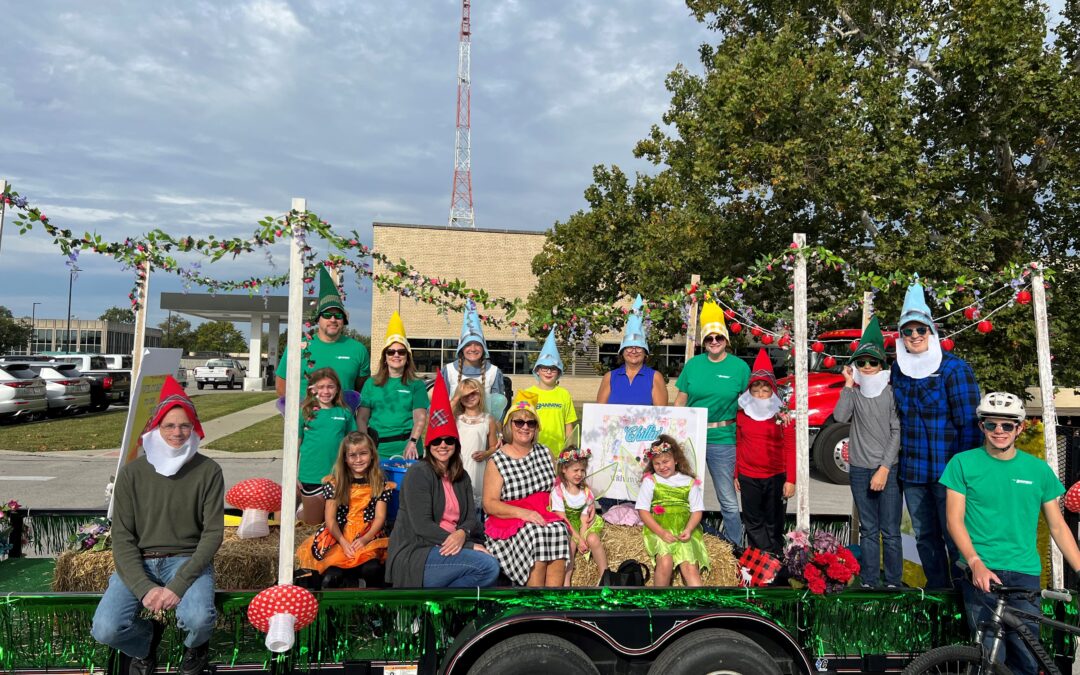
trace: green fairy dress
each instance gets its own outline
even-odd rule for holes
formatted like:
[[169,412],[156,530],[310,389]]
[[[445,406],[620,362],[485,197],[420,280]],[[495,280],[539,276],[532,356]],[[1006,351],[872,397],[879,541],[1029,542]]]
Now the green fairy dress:
[[[662,528],[676,536],[683,531],[691,516],[689,498],[693,483],[682,487],[673,487],[656,480],[650,510],[651,515]],[[647,528],[643,528],[645,547],[650,556],[671,555],[675,566],[685,562],[696,564],[702,570],[709,568],[709,556],[704,544],[701,526],[693,530],[690,540],[667,543]]]

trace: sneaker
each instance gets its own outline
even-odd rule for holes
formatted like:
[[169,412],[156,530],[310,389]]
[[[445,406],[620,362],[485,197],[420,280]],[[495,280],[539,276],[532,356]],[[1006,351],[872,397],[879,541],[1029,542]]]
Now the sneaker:
[[145,658],[139,658],[131,657],[128,669],[128,675],[151,675],[156,671],[157,663],[156,654],[152,652]]
[[201,675],[206,668],[209,658],[209,641],[199,646],[185,648],[182,660],[178,670],[179,675]]

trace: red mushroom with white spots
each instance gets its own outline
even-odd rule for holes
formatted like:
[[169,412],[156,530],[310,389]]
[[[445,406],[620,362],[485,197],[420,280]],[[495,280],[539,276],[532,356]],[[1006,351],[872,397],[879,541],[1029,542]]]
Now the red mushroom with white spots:
[[257,630],[267,633],[265,644],[270,651],[280,653],[290,650],[294,644],[295,632],[302,629],[312,622],[317,615],[318,603],[314,595],[307,590],[295,585],[279,585],[265,589],[253,598],[248,608],[248,620]]
[[1064,505],[1069,511],[1076,512],[1080,512],[1080,480],[1078,482],[1072,485],[1066,493],[1064,499]]
[[233,507],[243,509],[242,519],[237,531],[237,535],[240,539],[266,537],[269,533],[268,514],[281,509],[282,489],[278,484],[271,480],[263,478],[251,478],[237,483],[226,493],[225,500]]

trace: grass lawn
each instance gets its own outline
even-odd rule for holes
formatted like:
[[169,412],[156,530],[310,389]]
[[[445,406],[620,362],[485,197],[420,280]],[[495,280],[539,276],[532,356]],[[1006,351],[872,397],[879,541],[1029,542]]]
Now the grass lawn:
[[246,452],[268,450],[278,450],[282,448],[284,435],[284,418],[279,415],[261,421],[230,435],[218,439],[207,445],[206,449],[234,452]]
[[[23,423],[0,426],[0,449],[7,450],[30,451],[87,450],[120,447],[127,414],[127,409],[117,409],[110,412],[51,420],[37,423]],[[192,397],[202,423],[275,399],[276,395],[271,392],[255,392],[224,395],[204,395]]]

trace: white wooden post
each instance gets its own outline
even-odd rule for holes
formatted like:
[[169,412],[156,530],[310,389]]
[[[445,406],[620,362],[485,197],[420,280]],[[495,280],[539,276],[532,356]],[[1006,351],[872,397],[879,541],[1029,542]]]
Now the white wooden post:
[[796,528],[801,529],[808,529],[810,525],[809,479],[808,377],[807,342],[807,279],[805,250],[806,240],[805,233],[795,233],[792,238],[797,248],[794,275],[794,322],[796,421]]
[[294,566],[296,493],[298,470],[298,441],[301,381],[301,335],[303,324],[304,296],[303,263],[300,244],[294,232],[299,228],[306,229],[306,219],[298,225],[297,220],[305,218],[307,210],[305,198],[293,198],[292,206],[289,261],[289,298],[288,307],[286,381],[284,433],[282,472],[282,508],[279,516],[280,532],[278,570],[278,585],[288,585],[292,583]]
[[138,288],[139,309],[135,313],[135,320],[132,359],[132,383],[136,382],[141,368],[145,346],[146,326],[149,307],[149,284],[151,269],[151,262],[147,260],[142,263],[143,279]]
[[[6,208],[6,204],[2,201],[0,201],[0,247],[2,247],[3,232],[4,220]],[[8,185],[7,180],[0,179],[0,195],[6,193]]]
[[[1032,295],[1034,308],[1039,379],[1041,396],[1046,461],[1060,480],[1056,427],[1057,423],[1049,341],[1048,317],[1042,264],[1033,263],[1032,286]],[[1051,581],[1054,588],[1064,588],[1063,563],[1062,552],[1051,538]]]
[[[694,356],[695,346],[695,338],[698,320],[698,303],[695,295],[692,302],[687,322],[686,339],[684,358],[684,363],[689,361]],[[700,275],[694,273],[691,277],[691,285],[697,285],[700,281]]]

